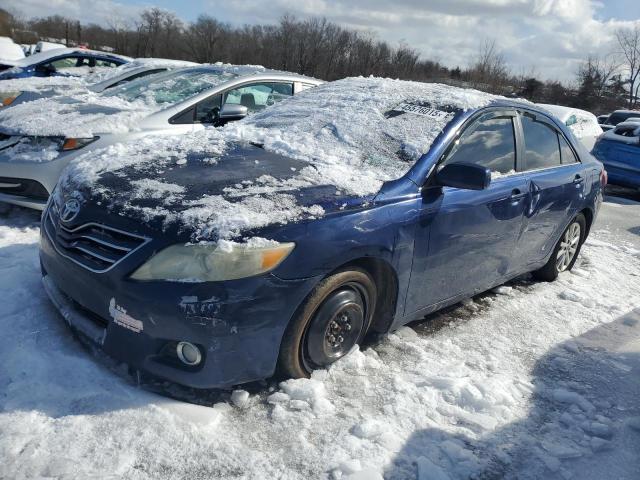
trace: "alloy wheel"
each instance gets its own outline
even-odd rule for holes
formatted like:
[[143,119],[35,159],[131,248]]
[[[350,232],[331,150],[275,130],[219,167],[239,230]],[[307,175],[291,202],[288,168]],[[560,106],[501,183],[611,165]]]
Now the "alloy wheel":
[[579,246],[581,235],[581,227],[578,222],[574,222],[566,230],[562,238],[556,259],[556,268],[558,272],[563,272],[570,266],[575,256]]

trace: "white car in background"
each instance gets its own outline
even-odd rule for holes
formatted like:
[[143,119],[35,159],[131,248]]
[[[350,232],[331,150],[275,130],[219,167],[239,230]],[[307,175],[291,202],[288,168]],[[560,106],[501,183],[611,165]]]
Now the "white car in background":
[[36,45],[33,53],[38,53],[50,50],[58,49],[68,47],[64,44],[44,41],[39,41]]
[[175,70],[145,77],[99,93],[89,91],[79,94],[40,99],[0,110],[0,201],[36,209],[43,209],[63,169],[69,162],[88,151],[109,146],[117,158],[123,142],[144,142],[148,136],[180,135],[204,130],[208,126],[219,126],[262,110],[293,95],[324,82],[310,77],[253,66],[215,64]]
[[69,95],[87,90],[97,93],[143,77],[175,69],[197,66],[198,64],[193,62],[156,58],[139,58],[115,68],[111,68],[83,77],[35,77],[20,79],[7,80],[0,82],[0,109],[39,99],[62,95]]
[[12,61],[19,60],[25,58],[25,54],[21,46],[15,43],[12,39],[8,37],[0,36],[0,61]]
[[563,106],[547,104],[537,104],[550,112],[569,128],[576,138],[580,140],[589,152],[593,147],[597,138],[603,133],[603,128],[599,125],[597,117],[593,114],[584,110]]

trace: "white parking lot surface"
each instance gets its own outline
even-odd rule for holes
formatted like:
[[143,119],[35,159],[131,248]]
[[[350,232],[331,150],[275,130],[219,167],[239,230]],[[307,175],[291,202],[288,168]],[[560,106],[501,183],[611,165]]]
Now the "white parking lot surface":
[[575,269],[549,284],[520,279],[447,312],[383,337],[364,351],[356,351],[310,380],[296,380],[223,396],[211,406],[195,405],[161,396],[134,385],[128,377],[91,354],[70,333],[45,296],[40,281],[38,254],[38,214],[16,209],[0,222],[0,478],[59,478],[208,479],[212,478],[461,479],[473,476],[485,478],[640,479],[640,247],[640,203],[612,199],[604,207]]

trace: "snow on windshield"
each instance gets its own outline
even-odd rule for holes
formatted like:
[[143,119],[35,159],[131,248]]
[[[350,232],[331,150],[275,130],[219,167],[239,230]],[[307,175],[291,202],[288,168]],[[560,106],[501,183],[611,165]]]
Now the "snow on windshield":
[[490,94],[438,84],[429,84],[396,80],[359,77],[341,80],[318,86],[270,108],[243,121],[228,125],[225,132],[228,138],[259,143],[267,150],[309,162],[314,182],[326,182],[357,194],[375,193],[384,181],[399,178],[428,150],[435,139],[457,111],[484,106],[496,98]]
[[[316,87],[253,116],[220,129],[211,128],[183,136],[149,137],[135,143],[121,144],[80,156],[67,170],[60,181],[67,197],[88,190],[127,207],[127,213],[145,220],[158,217],[193,228],[196,239],[236,238],[246,230],[324,215],[321,205],[300,205],[293,194],[300,189],[319,186],[334,186],[336,194],[365,199],[375,194],[384,181],[399,178],[429,149],[433,141],[458,111],[487,105],[497,97],[488,94],[442,85],[373,78],[351,78]],[[246,141],[262,143],[265,150],[302,161],[302,168],[295,168],[285,179],[266,174],[253,181],[245,181],[197,199],[189,199],[179,185],[147,181],[142,185],[129,181],[131,187],[128,193],[123,190],[110,191],[99,180],[106,173],[113,173],[126,181],[133,167],[150,179],[170,168],[188,168],[187,158],[197,153],[215,176],[217,160],[232,145]],[[143,197],[166,199],[153,208],[130,201]]]
[[151,77],[144,77],[103,93],[103,97],[117,97],[129,101],[141,100],[148,104],[169,104],[180,102],[205,90],[216,86],[237,76],[235,73],[223,70],[203,69],[194,69],[183,71],[172,71]]
[[98,134],[113,133],[122,133],[134,130],[141,119],[171,104],[183,100],[234,77],[236,73],[223,69],[215,70],[211,68],[174,71],[138,79],[98,94],[84,90],[73,90],[66,97],[46,98],[20,104],[0,112],[0,128],[4,133],[40,136],[90,137]]

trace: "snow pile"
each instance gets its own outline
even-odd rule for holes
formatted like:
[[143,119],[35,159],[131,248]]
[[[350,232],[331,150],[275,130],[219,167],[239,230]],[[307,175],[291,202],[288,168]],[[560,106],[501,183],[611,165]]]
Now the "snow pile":
[[[294,192],[310,187],[333,186],[337,195],[348,195],[363,199],[375,194],[385,181],[400,178],[428,149],[457,111],[484,106],[497,98],[489,94],[442,85],[373,78],[350,78],[313,88],[240,122],[232,123],[221,129],[211,128],[185,135],[166,137],[147,137],[139,141],[115,145],[80,156],[63,174],[60,183],[65,195],[99,194],[109,200],[126,204],[126,213],[143,219],[162,218],[167,225],[176,222],[195,231],[194,240],[238,237],[246,230],[322,216],[325,212],[320,205],[299,205]],[[258,143],[267,151],[302,161],[302,166],[279,178],[266,174],[252,181],[244,181],[196,199],[187,198],[189,192],[176,186],[169,187],[151,177],[161,175],[169,168],[180,168],[195,156],[210,167],[210,174],[215,177],[219,157],[240,141]],[[106,173],[116,174],[126,183],[133,169],[148,177],[143,189],[137,182],[130,195],[119,183],[117,191],[111,191],[98,181]],[[155,207],[127,202],[127,194],[130,200],[144,198],[163,198],[162,204]]]
[[42,98],[30,102],[26,102],[0,111],[0,129],[5,133],[14,135],[55,136],[89,138],[98,133],[123,133],[135,129],[140,120],[160,108],[156,105],[151,105],[141,100],[132,102],[115,96],[107,97],[87,91],[78,91],[67,97]]
[[87,90],[74,90],[66,97],[44,98],[20,104],[0,111],[0,127],[3,133],[40,136],[91,137],[99,134],[131,132],[137,129],[141,119],[230,79],[244,71],[260,71],[261,67],[240,67],[220,64],[213,67],[170,71],[152,76],[138,79],[98,94]]
[[[311,378],[237,391],[208,407],[167,399],[137,388],[82,347],[55,312],[41,288],[37,251],[37,215],[30,212],[0,220],[0,284],[5,300],[0,306],[0,478],[96,478],[108,472],[119,478],[168,479],[201,476],[208,478],[358,479],[395,479],[460,480],[471,478],[566,479],[637,478],[640,443],[640,348],[640,311],[624,315],[637,307],[640,284],[640,260],[621,234],[594,229],[573,273],[563,273],[555,283],[535,283],[522,279],[452,310],[432,316],[429,322],[405,327],[379,340],[364,351],[356,350],[327,370],[315,372]],[[600,216],[609,219],[614,209],[625,209],[627,218],[637,214],[638,206],[604,204]],[[591,299],[590,304],[568,299]]]
[[17,79],[0,80],[0,92],[4,93],[15,92],[38,92],[46,90],[54,90],[60,94],[64,93],[66,89],[84,88],[86,84],[83,78],[75,77],[57,77],[33,77]]
[[[363,194],[376,192],[384,181],[400,177],[428,150],[437,136],[457,111],[485,106],[498,97],[482,92],[443,85],[374,78],[347,78],[315,87],[240,122],[229,124],[225,129],[228,137],[262,144],[269,151],[310,162],[315,168],[305,172],[313,182],[316,175],[330,184]],[[411,113],[401,106],[407,105],[429,109],[427,116],[417,108]]]
[[568,127],[577,139],[582,139],[590,137],[596,137],[602,134],[603,130],[599,125],[596,116],[591,113],[584,110],[556,105],[546,104],[539,104],[539,105],[558,118],[561,122],[565,124],[573,117],[576,119],[571,121]]

